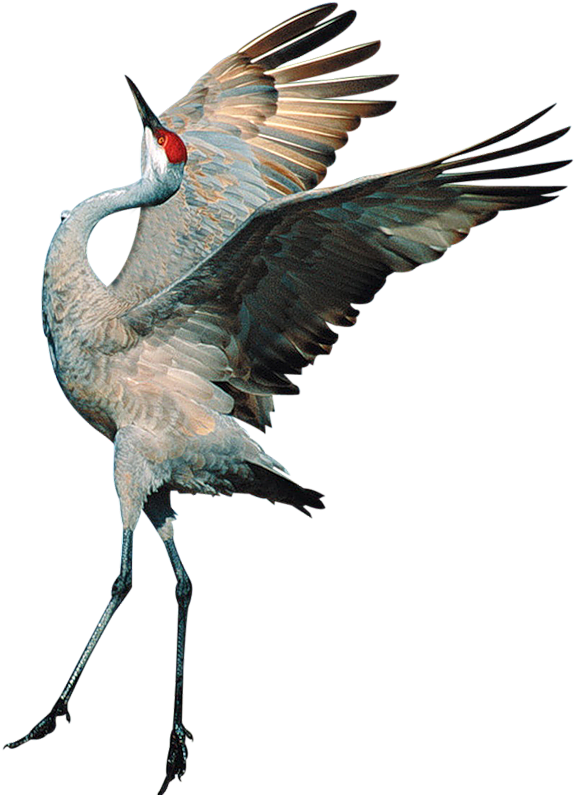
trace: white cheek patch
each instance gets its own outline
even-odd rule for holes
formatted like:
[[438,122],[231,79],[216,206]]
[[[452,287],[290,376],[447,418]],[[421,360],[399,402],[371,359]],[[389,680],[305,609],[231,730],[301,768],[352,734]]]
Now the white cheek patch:
[[145,168],[146,172],[150,168],[154,171],[161,174],[165,173],[168,167],[168,159],[164,150],[157,142],[150,128],[146,127],[145,130],[145,144],[147,155],[147,160]]

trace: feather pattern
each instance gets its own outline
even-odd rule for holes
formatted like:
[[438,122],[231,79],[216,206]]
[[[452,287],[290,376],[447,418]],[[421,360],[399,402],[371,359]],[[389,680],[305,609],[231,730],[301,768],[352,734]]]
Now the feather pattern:
[[359,126],[361,119],[387,113],[395,103],[375,100],[349,100],[344,98],[388,86],[397,75],[357,77],[301,83],[303,79],[341,69],[368,58],[378,50],[378,42],[351,48],[304,63],[289,63],[341,34],[354,21],[354,11],[324,21],[337,6],[330,2],[297,15],[261,35],[218,63],[160,117],[164,124],[179,134],[188,149],[188,161],[181,189],[165,205],[141,208],[136,238],[126,264],[109,289],[117,296],[136,302],[146,299],[189,271],[220,246],[258,208],[270,200],[315,187],[323,179],[338,150],[348,141],[348,133]]
[[[391,273],[409,270],[442,256],[448,248],[466,238],[471,228],[495,217],[499,211],[535,206],[552,200],[559,186],[492,186],[461,183],[545,173],[565,165],[565,161],[460,172],[455,169],[498,160],[544,146],[567,132],[563,129],[514,146],[467,157],[463,156],[511,136],[538,120],[549,108],[505,132],[476,145],[415,168],[359,179],[340,187],[279,198],[256,210],[228,241],[182,278],[123,314],[122,319],[130,333],[124,336],[173,350],[173,335],[186,339],[191,346],[197,343],[197,324],[201,323],[201,342],[224,354],[212,371],[204,376],[235,402],[230,410],[234,416],[261,427],[269,423],[272,394],[293,394],[299,390],[287,376],[299,373],[319,355],[328,353],[338,337],[330,325],[353,325],[359,311],[352,305],[370,301]],[[174,352],[174,365],[185,371],[189,365]],[[140,342],[124,355],[142,357]],[[221,395],[208,399],[223,401]]]
[[[154,378],[180,405],[194,400],[198,428],[207,422],[202,412],[229,413],[263,429],[270,421],[274,394],[298,392],[288,375],[297,374],[317,356],[328,353],[338,337],[330,325],[353,325],[359,312],[354,305],[369,301],[393,271],[405,271],[440,257],[448,247],[463,240],[474,226],[493,218],[499,211],[549,202],[557,188],[482,186],[473,182],[538,174],[561,166],[555,163],[467,171],[469,167],[527,152],[554,141],[564,130],[489,153],[475,153],[515,135],[541,117],[546,111],[478,144],[416,168],[358,180],[336,189],[301,193],[319,184],[339,149],[364,118],[389,112],[394,103],[353,97],[392,84],[397,75],[323,78],[331,72],[362,62],[379,50],[377,41],[307,60],[290,63],[341,33],[354,20],[354,11],[327,20],[337,6],[330,2],[299,14],[261,35],[218,63],[160,118],[184,139],[189,159],[180,191],[162,205],[142,208],[137,234],[126,264],[108,290],[110,300],[116,298],[118,309],[107,323],[106,345],[114,347],[113,367],[139,382]],[[140,409],[133,405],[124,420]]]

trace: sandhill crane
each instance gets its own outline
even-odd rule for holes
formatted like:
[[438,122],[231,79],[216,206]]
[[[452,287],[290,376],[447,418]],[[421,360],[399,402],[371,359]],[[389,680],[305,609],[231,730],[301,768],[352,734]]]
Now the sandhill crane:
[[[469,172],[457,170],[531,150],[556,140],[565,130],[487,154],[469,154],[514,135],[540,118],[546,110],[487,141],[415,168],[354,181],[333,190],[313,190],[360,119],[391,111],[393,102],[344,99],[392,83],[395,75],[302,82],[360,62],[377,52],[377,44],[361,45],[302,63],[289,63],[341,33],[353,20],[352,11],[325,22],[336,6],[328,4],[306,11],[258,37],[218,64],[159,119],[154,115],[135,86],[130,82],[144,125],[143,176],[136,184],[93,196],[64,217],[50,247],[45,270],[43,307],[45,330],[56,375],[68,399],[85,419],[115,444],[115,479],[123,520],[121,568],[105,612],[52,711],[11,748],[54,731],[58,715],[69,718],[68,703],[88,659],[110,619],[131,588],[132,533],[143,509],[163,539],[177,579],[178,623],[175,711],[166,774],[160,793],[185,772],[187,731],[182,718],[185,632],[192,587],[174,545],[170,491],[230,494],[241,491],[292,505],[301,511],[322,507],[321,495],[292,482],[234,420],[239,419],[263,429],[268,423],[274,394],[294,394],[297,390],[288,377],[330,350],[337,338],[330,325],[353,325],[358,313],[354,306],[370,300],[392,272],[408,270],[439,257],[477,225],[494,217],[498,211],[538,205],[552,200],[558,187],[487,187],[471,183],[543,173],[566,164],[561,162]],[[109,214],[135,205],[142,208],[136,240],[122,272],[108,288],[99,281],[87,263],[86,244],[97,221]]]

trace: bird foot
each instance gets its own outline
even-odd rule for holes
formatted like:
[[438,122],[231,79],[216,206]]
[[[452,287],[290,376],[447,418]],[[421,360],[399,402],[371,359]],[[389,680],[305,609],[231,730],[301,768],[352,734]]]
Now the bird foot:
[[71,720],[67,705],[61,698],[56,703],[49,714],[44,718],[27,734],[19,740],[11,743],[7,743],[4,747],[12,748],[16,748],[30,740],[40,739],[53,732],[56,727],[56,718],[60,716],[65,715],[68,722]]
[[174,726],[171,734],[170,745],[166,767],[166,776],[158,795],[164,795],[170,782],[177,776],[180,780],[186,770],[186,762],[187,756],[186,737],[193,740],[192,734],[181,724]]

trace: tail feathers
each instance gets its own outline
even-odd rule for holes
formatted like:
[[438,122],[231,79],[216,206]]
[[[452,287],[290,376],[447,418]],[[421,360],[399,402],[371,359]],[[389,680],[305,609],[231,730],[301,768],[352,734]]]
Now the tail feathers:
[[312,516],[305,506],[316,509],[321,509],[325,507],[321,500],[323,495],[313,490],[304,488],[280,474],[263,466],[250,462],[249,466],[253,473],[254,479],[245,490],[256,496],[268,499],[271,503],[279,502],[291,505],[308,516]]

